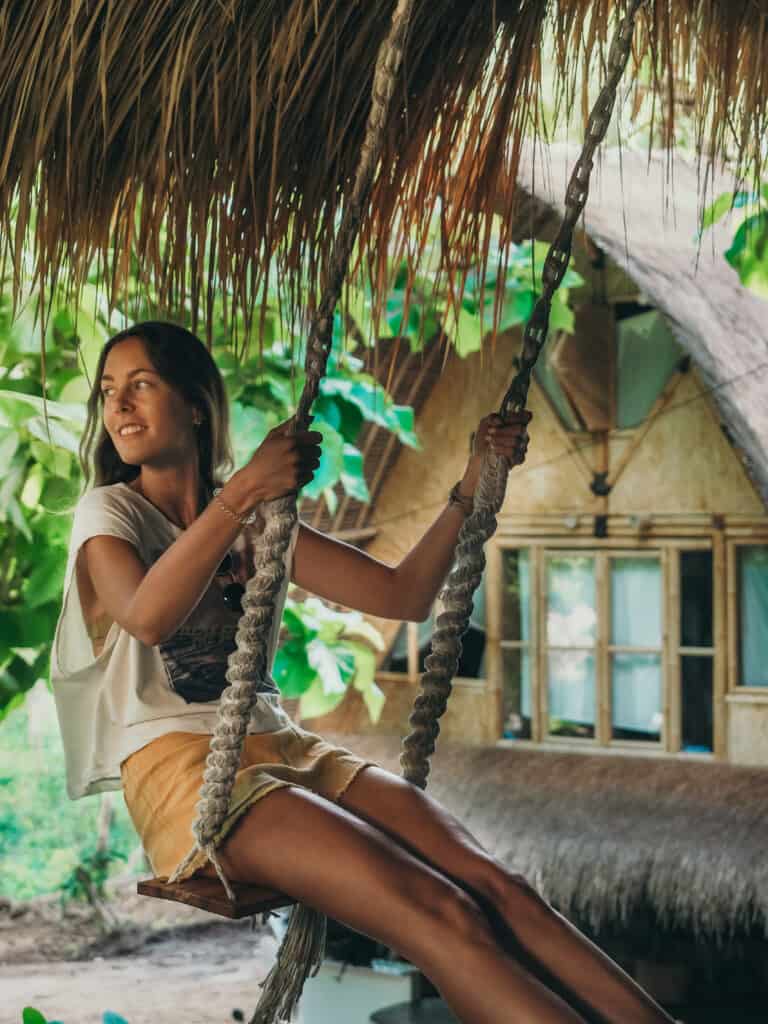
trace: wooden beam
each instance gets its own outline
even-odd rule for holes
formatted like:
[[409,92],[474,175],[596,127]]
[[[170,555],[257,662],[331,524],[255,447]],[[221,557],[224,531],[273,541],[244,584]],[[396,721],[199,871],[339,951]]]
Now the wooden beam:
[[[431,370],[433,363],[439,354],[443,335],[434,342],[431,349],[423,359],[419,372],[403,403],[398,404],[412,405],[427,372]],[[387,462],[394,446],[398,442],[396,436],[390,433],[379,461],[369,488],[371,499],[370,504],[374,503],[380,486]],[[369,505],[362,505],[356,520],[356,526],[361,526],[369,510]],[[364,448],[364,454],[369,450],[374,434],[373,430]],[[404,373],[407,365],[415,357],[411,355],[404,363],[401,373]]]
[[678,369],[672,376],[652,407],[648,415],[638,429],[633,439],[626,448],[617,465],[608,477],[608,485],[613,489],[637,450],[643,442],[655,420],[666,408],[672,399],[685,374],[682,370]]
[[722,531],[714,531],[712,539],[713,565],[713,643],[714,647],[713,664],[713,745],[715,757],[723,761],[728,760],[728,707],[726,701],[728,685],[728,626],[727,619],[728,581],[726,569],[726,542]]

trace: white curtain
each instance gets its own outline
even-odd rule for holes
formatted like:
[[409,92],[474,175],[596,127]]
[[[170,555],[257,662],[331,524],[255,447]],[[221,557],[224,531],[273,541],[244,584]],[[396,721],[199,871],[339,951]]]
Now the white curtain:
[[753,546],[740,549],[741,671],[741,684],[748,686],[768,686],[768,546]]
[[[614,645],[662,648],[662,574],[658,559],[626,557],[611,560],[611,640]],[[616,653],[612,660],[612,720],[615,728],[660,735],[662,717],[662,671],[660,654]]]

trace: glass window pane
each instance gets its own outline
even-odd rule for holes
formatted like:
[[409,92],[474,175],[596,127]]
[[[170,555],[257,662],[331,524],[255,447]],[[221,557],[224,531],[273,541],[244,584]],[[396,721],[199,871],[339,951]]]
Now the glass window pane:
[[630,557],[611,558],[611,642],[616,646],[661,647],[662,627],[662,586],[661,567],[658,559]]
[[662,315],[654,310],[620,320],[617,324],[618,363],[617,374],[617,424],[620,429],[637,427],[645,419],[662,391],[673,370],[682,357],[683,353]]
[[578,430],[579,428],[569,402],[564,393],[554,371],[549,362],[550,349],[546,346],[542,357],[538,359],[535,365],[534,372],[537,381],[547,394],[553,403],[565,426],[570,430]]
[[682,551],[680,557],[681,593],[681,644],[685,647],[711,647],[713,643],[713,564],[711,551]]
[[531,738],[531,660],[529,651],[522,649],[502,649],[503,680],[503,724],[502,735],[506,738]]
[[548,671],[549,733],[558,736],[595,737],[595,659],[593,653],[586,651],[552,651],[548,658]]
[[595,642],[597,617],[596,608],[595,559],[592,555],[548,555],[547,563],[547,643],[559,646],[591,646]]
[[768,602],[768,546],[751,546],[739,549],[740,644],[740,684],[748,686],[768,686]]
[[612,735],[614,739],[651,741],[660,742],[663,721],[661,655],[648,654],[616,653],[612,655]]
[[502,551],[503,590],[502,595],[502,637],[507,641],[530,642],[530,553],[528,549],[512,549]]
[[711,752],[713,748],[713,658],[708,656],[683,656],[682,661],[682,750],[689,752]]

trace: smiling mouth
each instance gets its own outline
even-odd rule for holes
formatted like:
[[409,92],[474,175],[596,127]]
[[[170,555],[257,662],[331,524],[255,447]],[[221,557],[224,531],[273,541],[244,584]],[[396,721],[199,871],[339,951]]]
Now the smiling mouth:
[[138,426],[137,427],[129,428],[125,430],[120,430],[117,432],[120,439],[124,440],[138,435],[142,433],[146,430],[146,427]]

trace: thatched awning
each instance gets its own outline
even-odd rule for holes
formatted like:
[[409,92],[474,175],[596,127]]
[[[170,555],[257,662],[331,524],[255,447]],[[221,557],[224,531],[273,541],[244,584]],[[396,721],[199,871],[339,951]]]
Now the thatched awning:
[[[66,260],[74,280],[83,281],[97,253],[108,267],[116,290],[128,268],[127,242],[136,240],[142,277],[153,275],[167,304],[179,308],[185,295],[210,307],[211,295],[199,294],[204,269],[218,272],[210,287],[231,289],[236,302],[250,307],[274,253],[295,284],[302,258],[308,261],[307,278],[316,281],[340,207],[356,166],[368,106],[374,59],[395,3],[361,3],[351,0],[268,2],[168,0],[92,0],[0,0],[0,222],[8,227],[12,211],[18,210],[16,238],[1,240],[20,272],[21,236],[35,219],[36,272],[51,283]],[[440,195],[447,200],[445,230],[457,261],[479,248],[478,221],[488,215],[500,182],[514,179],[518,142],[538,99],[544,33],[555,36],[564,110],[583,102],[573,88],[575,68],[601,64],[618,0],[479,0],[416,0],[396,102],[392,110],[371,213],[363,229],[371,254],[382,254],[396,218],[418,236]],[[689,101],[700,116],[703,146],[708,152],[738,154],[742,161],[759,162],[767,112],[766,35],[768,0],[651,0],[637,30],[635,58],[651,70],[649,88],[663,100],[656,106],[668,137],[673,139],[675,101],[681,78],[694,81]]]
[[[635,912],[653,910],[664,927],[691,929],[702,937],[743,934],[754,927],[768,936],[768,769],[664,759],[600,756],[492,747],[465,746],[439,742],[427,791],[459,818],[491,853],[513,870],[524,873],[562,912],[588,922],[595,930],[627,923]],[[335,734],[332,740],[398,773],[399,737]]]

